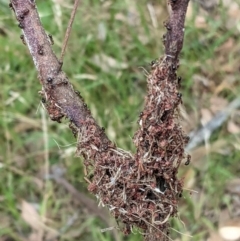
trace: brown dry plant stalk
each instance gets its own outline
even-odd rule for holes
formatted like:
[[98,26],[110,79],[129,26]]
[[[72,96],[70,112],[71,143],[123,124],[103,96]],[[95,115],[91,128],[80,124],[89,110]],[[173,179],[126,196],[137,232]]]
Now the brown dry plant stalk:
[[183,44],[185,16],[189,0],[169,0],[168,3],[172,9],[170,18],[165,24],[167,32],[163,37],[163,42],[165,49],[165,55],[152,63],[152,69],[147,78],[148,88],[144,108],[139,117],[139,129],[135,134],[133,140],[137,149],[136,153],[132,154],[117,147],[108,139],[103,128],[99,127],[90,112],[79,92],[74,90],[65,73],[61,70],[62,64],[52,51],[50,39],[42,27],[34,0],[11,0],[10,6],[14,11],[20,27],[23,31],[24,39],[29,49],[38,73],[38,77],[42,85],[41,95],[42,101],[52,120],[60,122],[63,117],[69,118],[71,130],[78,140],[77,154],[84,157],[85,177],[89,184],[88,190],[95,194],[101,204],[107,207],[116,219],[124,225],[123,232],[128,235],[134,227],[140,228],[146,240],[169,240],[169,218],[177,215],[178,209],[178,200],[182,193],[183,181],[178,179],[177,175],[180,164],[185,159],[188,165],[191,156],[185,154],[184,150],[189,138],[184,133],[180,125],[179,107],[182,103],[182,97],[179,91],[181,79],[176,73],[179,66],[179,55]]

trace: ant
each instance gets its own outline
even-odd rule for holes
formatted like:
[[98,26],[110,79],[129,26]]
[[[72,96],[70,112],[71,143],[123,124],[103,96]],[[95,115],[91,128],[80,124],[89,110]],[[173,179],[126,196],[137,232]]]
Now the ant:
[[191,155],[187,155],[187,162],[186,160],[185,165],[189,165],[191,160]]

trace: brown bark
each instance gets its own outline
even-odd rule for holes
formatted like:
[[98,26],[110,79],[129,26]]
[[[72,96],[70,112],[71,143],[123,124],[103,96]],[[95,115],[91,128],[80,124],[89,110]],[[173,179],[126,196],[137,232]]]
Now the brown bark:
[[178,108],[182,101],[182,96],[178,91],[180,79],[176,73],[179,64],[178,59],[183,44],[185,16],[189,0],[170,0],[172,14],[166,25],[167,32],[164,37],[165,55],[157,61],[152,63],[152,70],[147,79],[148,85],[148,91],[145,102],[144,109],[139,118],[139,129],[133,138],[138,152],[134,155],[118,148],[110,141],[102,129],[97,124],[79,93],[75,91],[65,74],[61,69],[62,65],[52,51],[50,38],[45,32],[41,24],[34,0],[11,0],[11,6],[15,12],[18,21],[38,72],[38,77],[42,85],[42,100],[52,120],[60,122],[62,117],[67,117],[70,121],[70,127],[78,139],[77,153],[83,156],[87,176],[91,169],[95,174],[89,181],[89,190],[99,198],[100,203],[107,206],[116,219],[122,222],[125,226],[124,232],[128,234],[131,230],[132,226],[136,226],[144,231],[146,240],[169,240],[169,218],[177,214],[178,199],[182,191],[182,181],[177,178],[177,172],[180,164],[186,158],[189,163],[190,157],[183,152],[188,139],[183,132],[180,125]]

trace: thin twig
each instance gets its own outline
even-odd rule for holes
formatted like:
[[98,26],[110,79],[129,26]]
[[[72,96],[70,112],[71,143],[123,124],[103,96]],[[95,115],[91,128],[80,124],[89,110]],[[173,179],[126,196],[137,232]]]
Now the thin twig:
[[62,47],[62,49],[60,59],[60,60],[58,61],[63,62],[63,59],[65,52],[68,41],[72,27],[72,26],[76,13],[79,3],[80,0],[75,0],[75,1],[71,15],[68,25],[65,35],[64,40]]

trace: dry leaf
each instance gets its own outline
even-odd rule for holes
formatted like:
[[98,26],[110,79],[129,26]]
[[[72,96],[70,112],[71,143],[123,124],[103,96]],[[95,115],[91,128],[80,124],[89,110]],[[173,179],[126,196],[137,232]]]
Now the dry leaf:
[[[238,71],[238,62],[234,61],[230,62],[231,61],[226,61],[226,58],[224,61],[220,61],[221,69],[222,72],[225,72],[231,74],[237,71]],[[233,48],[231,51],[232,52],[234,52]],[[231,89],[231,85],[229,88]],[[228,86],[227,84],[226,86]]]
[[227,125],[227,128],[229,132],[233,134],[237,134],[240,133],[240,127],[232,121],[229,121]]
[[21,215],[23,219],[28,225],[34,229],[34,232],[30,235],[29,239],[32,240],[32,235],[35,239],[34,241],[42,241],[43,235],[49,239],[52,239],[58,236],[58,232],[55,230],[51,228],[46,226],[43,222],[41,217],[34,206],[30,203],[24,200],[22,200],[21,208],[22,212]]
[[225,42],[220,46],[218,47],[217,52],[222,53],[220,54],[225,54],[229,55],[229,52],[232,51],[233,47],[234,49],[235,42],[233,38],[230,38],[225,41],[227,42]]
[[195,27],[200,29],[203,28],[207,28],[208,26],[206,22],[206,17],[202,16],[196,16],[195,21]]
[[214,91],[214,94],[217,94],[226,89],[231,89],[231,85],[228,83],[224,81],[216,87]]
[[21,215],[23,219],[29,226],[33,228],[34,231],[29,235],[28,240],[31,241],[43,241],[44,230],[43,229],[44,225],[41,220],[41,218],[36,210],[33,205],[23,200],[22,203],[21,207],[22,211]]
[[240,11],[239,4],[235,1],[232,0],[230,4],[229,6],[228,4],[228,21],[226,22],[226,26],[229,30],[230,29],[237,27],[237,30],[240,30],[239,27],[238,22],[239,24],[240,16]]
[[41,218],[37,211],[36,210],[33,205],[23,200],[21,206],[22,213],[21,214],[22,217],[25,222],[34,229],[37,230],[43,230],[44,226],[44,225],[41,220]]
[[234,241],[239,239],[240,237],[240,220],[229,220],[229,221],[222,225],[219,229],[219,234],[226,240],[230,240]]
[[211,111],[215,114],[219,112],[220,111],[221,111],[229,104],[227,100],[224,98],[219,97],[217,96],[213,96],[210,100],[210,107]]
[[224,241],[224,240],[220,235],[220,234],[216,232],[212,232],[211,231],[210,236],[207,240],[208,241]]
[[235,178],[237,179],[234,179],[230,181],[227,183],[227,188],[226,186],[227,191],[228,191],[233,194],[238,194],[240,197],[240,178]]
[[28,241],[43,241],[43,231],[35,231],[31,233],[28,237]]
[[230,216],[229,211],[226,209],[225,209],[221,211],[219,215],[219,233],[225,241],[226,240],[230,240],[234,241],[239,239],[240,237],[240,219],[238,218],[231,219]]
[[213,118],[213,116],[210,110],[208,109],[201,109],[201,123],[203,126]]

